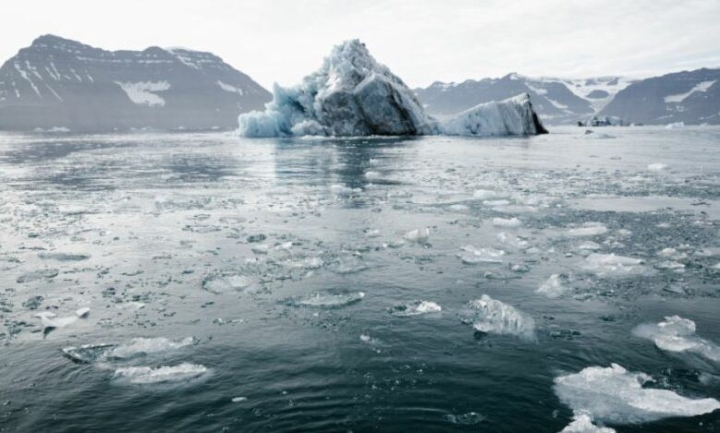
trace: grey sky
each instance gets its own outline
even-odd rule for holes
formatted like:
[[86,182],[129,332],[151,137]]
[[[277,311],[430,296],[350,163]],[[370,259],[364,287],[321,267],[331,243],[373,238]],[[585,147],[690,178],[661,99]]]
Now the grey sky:
[[296,83],[303,76],[316,69],[333,44],[349,38],[362,38],[376,58],[389,66],[411,86],[425,86],[436,80],[451,81],[498,76],[514,71],[532,76],[582,77],[604,75],[644,76],[706,66],[720,68],[720,0],[634,0],[612,1],[562,0],[507,1],[503,0],[182,0],[167,1],[146,0],[2,0],[0,8],[3,24],[0,28],[0,59],[4,61],[41,34],[51,33],[107,49],[143,49],[150,45],[183,47],[214,52],[267,87],[276,82],[287,85]]

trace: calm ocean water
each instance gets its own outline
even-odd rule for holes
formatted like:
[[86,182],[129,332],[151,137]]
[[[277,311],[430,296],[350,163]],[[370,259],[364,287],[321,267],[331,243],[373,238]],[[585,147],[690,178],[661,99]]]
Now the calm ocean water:
[[[581,128],[556,128],[547,136],[502,139],[416,138],[246,140],[225,134],[0,135],[0,432],[436,431],[559,432],[586,410],[595,423],[623,432],[719,432],[720,410],[695,416],[692,399],[720,397],[720,127],[672,129],[644,128],[602,128],[587,136]],[[602,367],[609,377],[592,383],[588,367]],[[566,386],[561,378],[577,379],[580,386]]]

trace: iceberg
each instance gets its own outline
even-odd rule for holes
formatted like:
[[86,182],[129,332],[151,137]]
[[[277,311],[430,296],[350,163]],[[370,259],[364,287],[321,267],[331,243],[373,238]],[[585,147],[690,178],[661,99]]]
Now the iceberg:
[[533,135],[547,132],[539,121],[526,94],[500,102],[481,104],[445,121],[440,121],[427,114],[421,103],[410,88],[386,66],[377,62],[370,54],[366,46],[360,40],[350,40],[334,47],[319,70],[305,77],[299,85],[288,87],[274,86],[274,96],[263,112],[256,111],[240,114],[238,134],[248,137],[312,136],[433,135],[441,134],[479,136],[510,135]]

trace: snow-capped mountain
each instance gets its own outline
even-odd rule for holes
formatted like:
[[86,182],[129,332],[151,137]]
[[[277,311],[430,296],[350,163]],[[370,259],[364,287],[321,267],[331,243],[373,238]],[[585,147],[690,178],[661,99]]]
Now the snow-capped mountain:
[[678,122],[683,122],[687,124],[720,124],[720,69],[698,69],[700,70],[678,72],[636,82],[617,94],[613,100],[602,110],[601,115],[608,116],[617,116],[628,122],[651,124],[668,124]]
[[416,93],[429,112],[438,116],[446,116],[458,113],[480,103],[503,100],[521,93],[529,93],[533,102],[533,106],[542,120],[550,124],[563,124],[574,123],[598,113],[621,90],[633,82],[620,77],[609,77],[582,79],[531,78],[516,73],[512,73],[500,78],[488,78],[480,80],[467,80],[461,83],[447,83],[437,82],[424,89],[416,89]]
[[22,49],[0,68],[0,130],[25,130],[65,128],[75,131],[107,131],[146,127],[163,130],[229,129],[236,126],[238,114],[260,108],[271,99],[270,93],[246,75],[230,66],[211,53],[179,49],[148,48],[142,51],[107,51],[55,36],[45,35],[35,40],[30,47]]
[[386,66],[376,61],[370,54],[366,46],[358,40],[350,40],[334,47],[319,69],[304,78],[300,84],[286,88],[275,85],[273,101],[262,111],[240,114],[238,133],[248,137],[302,136],[432,135],[436,134],[481,136],[538,134],[546,132],[535,114],[527,94],[499,102],[477,105],[446,121],[439,121],[427,113],[410,88]]

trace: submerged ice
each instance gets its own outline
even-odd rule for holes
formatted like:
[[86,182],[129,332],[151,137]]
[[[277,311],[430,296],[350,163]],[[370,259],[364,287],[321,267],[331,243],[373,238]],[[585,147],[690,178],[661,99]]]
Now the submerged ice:
[[672,391],[664,389],[644,388],[643,385],[652,381],[651,377],[643,373],[630,372],[619,365],[613,364],[609,367],[594,366],[586,368],[578,373],[563,375],[556,378],[554,388],[560,400],[578,413],[584,413],[594,420],[616,424],[630,424],[648,422],[670,417],[689,417],[710,413],[720,408],[720,402],[712,398],[693,399],[682,396]]
[[379,63],[372,57],[364,44],[358,40],[350,40],[334,47],[319,70],[305,77],[300,85],[285,88],[275,84],[273,101],[267,104],[265,112],[253,112],[240,115],[238,132],[245,137],[309,136],[427,135],[441,134],[484,136],[537,134],[546,132],[532,108],[528,95],[524,94],[501,102],[493,102],[476,106],[447,121],[439,121],[428,114],[411,89],[387,67]]

